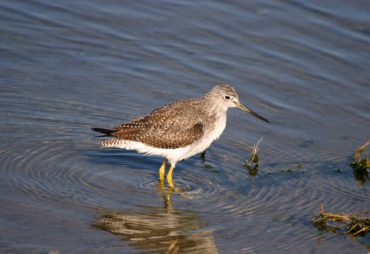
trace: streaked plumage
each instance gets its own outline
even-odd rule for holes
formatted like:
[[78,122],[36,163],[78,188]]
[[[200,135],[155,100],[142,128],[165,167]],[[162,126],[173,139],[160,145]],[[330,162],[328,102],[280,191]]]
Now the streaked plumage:
[[[141,153],[152,155],[162,156],[172,164],[167,178],[172,188],[172,171],[178,161],[188,158],[207,149],[213,141],[219,138],[223,131],[226,125],[228,107],[238,107],[265,121],[268,121],[261,117],[246,107],[239,103],[239,98],[234,88],[229,85],[218,85],[213,88],[206,94],[203,97],[177,101],[171,104],[163,106],[153,111],[147,116],[136,119],[130,122],[111,129],[92,128],[94,130],[103,133],[114,138],[102,142],[102,147],[116,147],[131,150],[135,150]],[[166,164],[166,160],[161,167]]]

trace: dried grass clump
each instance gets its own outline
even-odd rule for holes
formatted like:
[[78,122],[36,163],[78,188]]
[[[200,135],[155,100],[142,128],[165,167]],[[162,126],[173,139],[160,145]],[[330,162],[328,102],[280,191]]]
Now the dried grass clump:
[[320,214],[312,219],[312,224],[320,230],[327,230],[335,233],[342,234],[349,234],[353,236],[357,236],[361,234],[367,234],[370,230],[370,217],[361,217],[357,215],[341,213],[341,214],[332,213],[328,213],[324,211],[323,204],[321,204],[320,210]]

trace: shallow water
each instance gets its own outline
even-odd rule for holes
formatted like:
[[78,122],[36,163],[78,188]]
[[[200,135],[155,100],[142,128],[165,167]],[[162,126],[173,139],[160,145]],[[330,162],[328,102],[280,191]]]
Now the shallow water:
[[[319,1],[234,1],[230,3],[203,1],[196,4],[185,1],[150,1],[127,4],[116,1],[33,1],[0,1],[0,132],[0,253],[46,253],[54,249],[64,253],[198,253],[367,253],[370,243],[369,235],[352,238],[316,230],[309,220],[319,212],[321,201],[328,211],[370,214],[369,182],[356,180],[349,165],[350,155],[370,137],[370,6],[366,1],[326,3]],[[236,88],[242,102],[272,122],[267,124],[237,110],[230,110],[227,128],[222,136],[207,152],[204,160],[197,156],[179,163],[174,174],[175,185],[182,189],[183,193],[170,193],[158,186],[157,171],[161,163],[160,158],[142,156],[130,151],[102,149],[91,127],[111,127],[147,113],[161,105],[182,98],[199,96],[219,82],[228,82]],[[260,136],[260,166],[252,175],[243,165]]]

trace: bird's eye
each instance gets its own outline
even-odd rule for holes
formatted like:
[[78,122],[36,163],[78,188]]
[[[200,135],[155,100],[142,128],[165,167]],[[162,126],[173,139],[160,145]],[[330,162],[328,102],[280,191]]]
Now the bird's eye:
[[225,95],[227,96],[223,97],[228,100],[230,99],[230,96]]

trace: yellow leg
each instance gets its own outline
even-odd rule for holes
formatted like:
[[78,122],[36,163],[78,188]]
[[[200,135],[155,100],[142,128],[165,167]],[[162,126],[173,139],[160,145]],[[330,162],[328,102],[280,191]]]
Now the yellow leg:
[[162,192],[165,186],[164,180],[159,180],[158,183],[157,188],[158,192]]
[[175,164],[171,164],[171,165],[166,178],[167,178],[167,181],[171,189],[174,189],[174,185],[172,179],[172,174],[175,167]]
[[162,164],[159,170],[159,177],[160,181],[164,181],[165,168],[166,168],[167,163],[167,159],[165,159]]

